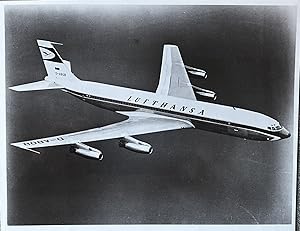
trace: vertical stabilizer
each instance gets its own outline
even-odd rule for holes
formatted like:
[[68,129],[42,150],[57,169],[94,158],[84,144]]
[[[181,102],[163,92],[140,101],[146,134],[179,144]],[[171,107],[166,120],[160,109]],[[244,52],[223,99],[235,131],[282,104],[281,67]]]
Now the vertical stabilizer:
[[47,80],[54,82],[58,84],[63,84],[64,82],[78,80],[78,79],[71,71],[71,66],[70,62],[61,58],[61,57],[53,45],[54,44],[61,45],[63,44],[49,41],[41,40],[37,40],[37,43],[44,63],[47,73],[46,81]]

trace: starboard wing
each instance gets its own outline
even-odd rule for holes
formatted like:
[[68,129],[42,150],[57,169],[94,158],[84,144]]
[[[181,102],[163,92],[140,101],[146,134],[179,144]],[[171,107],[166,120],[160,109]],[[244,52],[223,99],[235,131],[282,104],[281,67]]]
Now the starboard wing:
[[174,45],[164,45],[163,52],[161,68],[160,77],[159,83],[157,88],[156,93],[163,95],[167,95],[194,100],[196,100],[189,78],[187,73],[178,47]]

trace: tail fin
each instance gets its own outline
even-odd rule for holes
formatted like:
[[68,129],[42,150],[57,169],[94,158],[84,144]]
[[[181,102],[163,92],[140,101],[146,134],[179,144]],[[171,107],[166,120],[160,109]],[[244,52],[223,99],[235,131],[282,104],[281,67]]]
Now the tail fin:
[[69,61],[62,59],[56,50],[53,45],[54,44],[62,45],[63,44],[42,40],[36,40],[44,63],[47,73],[47,75],[44,80],[26,84],[18,85],[19,86],[10,87],[10,89],[17,91],[31,91],[36,90],[57,89],[64,88],[67,82],[79,80],[71,71],[71,65]]
[[37,40],[37,42],[47,73],[48,80],[52,80],[54,82],[58,84],[60,84],[66,81],[70,81],[79,79],[71,72],[71,66],[70,62],[61,58],[61,57],[56,50],[53,45],[54,44],[63,45],[60,43],[53,42],[42,40]]

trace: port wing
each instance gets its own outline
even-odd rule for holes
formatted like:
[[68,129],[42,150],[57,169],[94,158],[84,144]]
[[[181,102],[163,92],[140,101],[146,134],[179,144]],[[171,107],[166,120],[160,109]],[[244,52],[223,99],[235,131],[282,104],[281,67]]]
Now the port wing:
[[112,139],[117,138],[121,138],[131,136],[158,132],[172,130],[187,128],[192,128],[194,127],[192,123],[185,120],[177,119],[145,112],[118,112],[121,114],[125,115],[129,117],[128,119],[120,122],[102,127],[66,134],[50,137],[13,143],[11,145],[27,150],[40,153],[32,149],[37,148],[55,146],[73,144],[80,142],[88,142]]

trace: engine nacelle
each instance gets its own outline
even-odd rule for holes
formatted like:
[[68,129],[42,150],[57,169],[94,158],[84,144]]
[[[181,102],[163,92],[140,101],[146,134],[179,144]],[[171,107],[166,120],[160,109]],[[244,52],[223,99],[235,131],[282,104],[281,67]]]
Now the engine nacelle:
[[192,86],[195,90],[196,88],[196,94],[201,95],[199,96],[207,97],[211,99],[216,100],[217,96],[216,93],[210,90],[204,89],[196,86]]
[[186,70],[187,68],[188,73],[195,75],[200,76],[206,79],[207,77],[207,72],[201,69],[193,67],[186,65],[185,66]]
[[119,146],[127,149],[132,151],[144,154],[146,154],[150,155],[153,151],[153,149],[151,145],[147,143],[136,139],[132,137],[125,137],[121,139],[120,138]]
[[101,161],[102,161],[104,156],[103,155],[101,151],[95,148],[89,146],[82,143],[76,143],[76,144],[71,146],[70,148],[70,152],[73,153],[81,155],[88,158],[97,159]]

